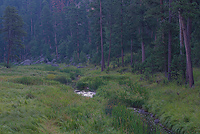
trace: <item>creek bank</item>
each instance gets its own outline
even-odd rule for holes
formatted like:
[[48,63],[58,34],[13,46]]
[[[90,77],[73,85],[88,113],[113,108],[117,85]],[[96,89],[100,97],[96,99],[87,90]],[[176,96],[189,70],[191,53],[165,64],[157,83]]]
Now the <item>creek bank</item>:
[[158,127],[162,130],[161,131],[165,132],[169,134],[175,134],[175,133],[171,131],[171,130],[167,128],[162,124],[161,124],[159,119],[156,118],[156,115],[155,115],[144,110],[139,108],[129,107],[127,108],[131,110],[132,110],[137,114],[144,119],[145,119],[145,122],[150,126],[152,130]]
[[[169,134],[176,134],[174,133],[170,130],[165,127],[165,126],[160,123],[159,119],[156,118],[156,115],[155,115],[144,110],[139,108],[129,107],[126,108],[132,110],[144,120],[145,120],[145,123],[148,124],[149,128],[150,126],[151,131],[156,131],[157,128],[161,129],[161,131]],[[74,90],[74,93],[78,94],[82,96],[93,98],[94,96],[95,94],[96,96],[96,92],[86,91]]]

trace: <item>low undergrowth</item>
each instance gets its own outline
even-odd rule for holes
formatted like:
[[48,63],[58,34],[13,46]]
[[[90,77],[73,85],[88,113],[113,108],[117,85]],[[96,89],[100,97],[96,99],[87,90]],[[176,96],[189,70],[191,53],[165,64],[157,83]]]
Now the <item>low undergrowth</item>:
[[[185,133],[200,133],[200,113],[200,78],[200,69],[194,69],[195,86],[191,89],[186,85],[181,85],[176,82],[167,82],[163,74],[159,73],[146,79],[141,75],[136,75],[123,69],[121,71],[109,70],[109,72],[102,72],[98,69],[84,68],[78,69],[74,67],[65,67],[63,64],[63,68],[54,67],[43,65],[33,65],[31,66],[23,66],[13,67],[8,69],[3,67],[0,68],[0,133],[4,134],[11,133],[97,133],[107,133],[111,134],[132,133],[145,133],[149,128],[142,122],[145,120],[136,117],[133,112],[127,109],[126,106],[130,106],[142,108],[147,111],[153,113],[155,117],[159,119],[162,124],[171,129],[176,133],[184,134]],[[80,90],[89,90],[96,91],[96,96],[93,98],[82,97],[74,93],[72,86]],[[137,129],[133,128],[136,124],[140,124]],[[156,133],[162,133],[164,132],[156,131]]]

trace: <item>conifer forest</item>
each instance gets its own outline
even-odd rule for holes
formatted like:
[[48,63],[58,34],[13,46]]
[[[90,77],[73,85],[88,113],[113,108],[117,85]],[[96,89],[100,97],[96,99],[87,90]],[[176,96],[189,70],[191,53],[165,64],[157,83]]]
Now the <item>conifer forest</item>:
[[[127,96],[122,99],[118,91],[112,90],[116,95],[111,102],[106,100],[101,102],[107,106],[110,104],[115,105],[122,100],[125,106],[133,105],[158,115],[159,120],[167,128],[171,130],[175,133],[186,133],[193,132],[200,133],[200,129],[198,125],[187,125],[192,122],[193,116],[175,116],[171,109],[176,102],[169,103],[173,100],[181,102],[181,99],[173,99],[184,94],[183,100],[189,107],[189,99],[185,96],[191,94],[187,92],[196,92],[197,97],[190,97],[196,99],[193,105],[200,105],[199,85],[200,67],[200,0],[0,0],[0,81],[19,83],[21,77],[26,78],[21,81],[32,79],[30,83],[34,82],[38,72],[36,71],[28,77],[28,75],[22,74],[18,75],[20,67],[27,64],[33,69],[43,70],[38,66],[33,65],[52,65],[43,67],[50,72],[39,75],[37,80],[47,84],[51,80],[53,88],[52,81],[64,81],[64,85],[69,85],[75,89],[88,89],[92,88],[100,97],[108,95],[103,92],[112,92],[105,89],[122,87],[129,92],[133,92],[132,87],[136,88],[130,81],[145,82],[138,85],[150,88],[160,84],[167,85],[174,84],[181,87],[179,92],[179,88],[158,90],[158,86],[154,91],[137,88],[133,94],[129,94],[130,100],[126,100]],[[68,131],[72,133],[90,133],[80,127],[86,127],[83,122],[78,124],[72,122],[75,118],[65,116],[62,112],[54,117],[46,116],[48,120],[37,121],[43,124],[43,128],[38,126],[29,132],[37,133],[42,132],[47,133],[51,132],[46,125],[49,120],[49,126],[56,126],[52,133]],[[116,125],[119,107],[112,108],[115,112],[111,114],[117,118],[114,122],[109,124],[116,124],[108,129],[103,125],[109,122],[98,124],[100,120],[104,121],[103,115],[99,120],[95,117],[96,123],[92,128],[97,124],[97,130],[91,130],[91,133],[109,133],[111,128],[113,133],[126,133],[126,125],[123,127]],[[5,133],[26,132],[25,130],[5,129],[0,126],[0,130]],[[37,98],[36,92],[30,92],[27,99]],[[72,126],[64,124],[61,120],[70,119]],[[143,97],[142,100],[133,98],[135,92]],[[9,74],[8,68],[15,72],[17,69],[18,73]],[[198,113],[199,107],[195,110],[195,115],[200,117]],[[2,110],[0,107],[0,117],[4,119]],[[94,108],[100,99],[97,98],[94,103]],[[73,66],[71,70],[63,69],[67,67]],[[85,73],[80,73],[78,69],[83,69]],[[88,115],[87,119],[93,119],[92,115]],[[62,65],[65,64],[64,68],[55,68]],[[48,107],[51,103],[43,102]],[[169,100],[168,103],[164,101],[165,97]],[[164,105],[170,104],[165,110]],[[127,70],[130,74],[124,76]],[[178,123],[183,117],[183,123]],[[58,131],[59,126],[64,130]],[[1,87],[7,86],[5,82]],[[26,70],[26,65],[21,68]],[[99,74],[94,71],[99,69]],[[164,99],[158,97],[164,95]],[[87,67],[92,70],[86,71]],[[9,75],[4,74],[7,70]],[[116,75],[110,71],[115,71]],[[44,96],[40,96],[39,101]],[[64,107],[64,103],[59,105]],[[170,114],[166,113],[169,109]],[[66,76],[61,73],[67,73]],[[16,70],[12,70],[16,66]],[[77,119],[79,114],[77,111]],[[108,83],[111,83],[110,88]],[[62,88],[60,84],[58,87]],[[42,80],[39,79],[40,75]],[[66,130],[71,127],[72,129]]]
[[[195,0],[144,0],[87,0],[36,0],[32,1],[28,0],[1,0],[0,5],[1,7],[0,14],[3,18],[7,6],[14,6],[18,15],[22,18],[24,32],[14,44],[9,47],[8,42],[4,39],[7,34],[4,29],[8,23],[4,23],[6,19],[0,19],[1,23],[0,27],[4,33],[0,37],[1,48],[0,53],[0,58],[1,62],[8,61],[15,62],[22,61],[26,59],[34,59],[43,56],[49,61],[56,59],[60,62],[69,62],[80,63],[85,62],[88,57],[91,63],[102,65],[102,69],[109,65],[112,60],[120,59],[119,63],[121,67],[131,63],[134,69],[145,68],[152,73],[159,71],[164,71],[166,76],[170,79],[176,76],[179,71],[183,75],[187,74],[189,81],[191,87],[194,82],[192,74],[192,66],[199,66],[199,60],[200,56],[198,51],[200,46],[199,43],[199,2]],[[127,54],[129,54],[126,59],[123,57]],[[21,45],[17,46],[20,39]],[[7,17],[12,17],[8,15]]]

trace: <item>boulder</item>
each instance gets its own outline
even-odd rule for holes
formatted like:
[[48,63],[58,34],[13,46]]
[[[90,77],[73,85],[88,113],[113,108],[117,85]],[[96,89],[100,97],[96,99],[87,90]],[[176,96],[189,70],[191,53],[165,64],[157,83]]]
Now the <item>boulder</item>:
[[31,65],[32,61],[31,63],[31,60],[28,59],[24,61],[20,64],[23,65]]

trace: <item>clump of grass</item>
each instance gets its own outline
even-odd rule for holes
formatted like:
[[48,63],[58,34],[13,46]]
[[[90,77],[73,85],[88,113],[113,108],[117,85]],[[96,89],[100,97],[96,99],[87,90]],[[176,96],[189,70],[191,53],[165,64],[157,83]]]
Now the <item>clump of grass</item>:
[[138,86],[133,87],[135,88],[125,85],[119,85],[118,83],[114,82],[110,82],[106,85],[102,86],[97,90],[97,94],[95,95],[105,98],[110,99],[114,99],[118,100],[122,103],[128,106],[141,107],[145,103],[146,99],[145,93],[139,90],[142,90],[142,88]]
[[77,78],[75,77],[79,77],[77,76],[82,75],[82,73],[81,69],[80,69],[73,67],[66,67],[66,68],[59,70],[61,71],[59,72],[68,73],[71,79],[74,80]]
[[25,76],[20,78],[16,78],[10,81],[14,81],[12,82],[17,83],[27,85],[42,85],[43,83],[43,79],[38,77],[31,77]]
[[73,81],[71,79],[66,77],[67,76],[58,76],[53,79],[56,81],[58,81],[63,84],[69,84]]
[[43,69],[43,70],[48,71],[55,71],[59,70],[59,68],[55,66],[47,65],[45,65]]
[[54,74],[49,74],[45,77],[50,80],[54,80],[56,77],[56,75]]
[[91,91],[96,91],[101,85],[105,85],[104,84],[103,78],[99,77],[82,77],[84,78],[80,78],[76,85],[77,89],[80,90],[86,90],[87,88]]

